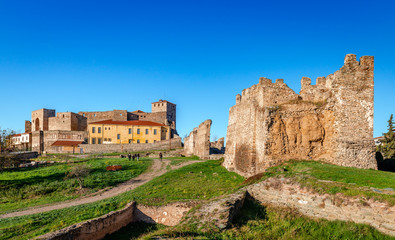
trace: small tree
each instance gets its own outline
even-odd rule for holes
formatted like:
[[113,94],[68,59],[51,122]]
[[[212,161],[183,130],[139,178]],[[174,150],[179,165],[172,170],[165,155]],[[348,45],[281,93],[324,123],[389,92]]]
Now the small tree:
[[390,118],[388,121],[388,132],[386,133],[384,133],[384,138],[382,141],[381,147],[380,148],[381,152],[383,152],[385,158],[395,158],[395,138],[394,129],[393,114],[391,114]]
[[66,178],[70,178],[75,177],[78,183],[79,183],[80,189],[81,189],[85,186],[83,185],[84,181],[84,177],[88,176],[90,172],[91,171],[87,165],[80,165],[80,164],[71,168],[70,172],[67,174]]
[[11,136],[15,134],[16,132],[14,130],[8,129],[1,130],[1,127],[0,130],[0,149],[7,149],[5,148],[10,147],[11,141]]

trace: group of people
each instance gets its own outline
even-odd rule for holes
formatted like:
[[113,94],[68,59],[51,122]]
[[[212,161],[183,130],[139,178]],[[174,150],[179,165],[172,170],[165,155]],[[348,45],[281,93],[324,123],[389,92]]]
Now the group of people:
[[139,161],[140,155],[139,153],[131,155],[133,154],[129,153],[128,156],[129,162],[132,158],[133,159],[133,162],[136,158],[138,162]]
[[[139,161],[140,155],[139,153],[131,155],[133,154],[129,153],[128,156],[129,161],[133,159],[133,162],[136,158],[137,160],[138,161]],[[163,156],[163,155],[160,151],[159,156],[160,160],[162,160]],[[121,156],[122,157],[125,155]]]

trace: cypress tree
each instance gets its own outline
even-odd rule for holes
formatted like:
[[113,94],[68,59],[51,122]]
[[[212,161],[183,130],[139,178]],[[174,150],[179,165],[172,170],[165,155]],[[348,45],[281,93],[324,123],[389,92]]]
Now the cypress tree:
[[384,138],[381,149],[383,153],[385,158],[391,158],[389,159],[395,158],[395,138],[394,129],[393,114],[391,114],[390,118],[388,121],[388,132],[386,133],[384,133]]

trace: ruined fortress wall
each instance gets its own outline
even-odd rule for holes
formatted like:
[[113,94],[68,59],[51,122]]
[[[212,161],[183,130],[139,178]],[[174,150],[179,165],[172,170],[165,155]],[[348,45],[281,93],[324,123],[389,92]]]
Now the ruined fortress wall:
[[82,148],[84,153],[102,153],[125,152],[132,152],[143,151],[162,150],[166,150],[178,148],[182,148],[181,138],[177,137],[172,139],[159,141],[154,143],[128,144],[82,144],[78,147]]
[[121,121],[127,121],[128,119],[128,112],[125,110],[113,110],[113,111],[93,112],[79,112],[78,114],[83,116],[87,118],[87,123],[102,121],[106,120]]
[[189,136],[184,139],[184,154],[189,156],[194,155],[195,155],[201,158],[206,158],[209,156],[210,152],[210,131],[212,122],[211,120],[207,120],[202,123],[189,134]]
[[236,105],[230,109],[224,166],[230,170],[235,171],[244,176],[249,176],[259,173],[272,166],[289,159],[320,159],[334,164],[353,167],[378,169],[374,157],[373,128],[373,57],[361,57],[360,62],[356,61],[355,55],[346,55],[344,66],[338,71],[326,77],[318,77],[316,85],[311,85],[311,79],[302,77],[302,88],[299,95],[294,92],[279,78],[274,84],[270,79],[261,78],[258,84],[244,90],[241,95],[236,95]]
[[71,112],[59,112],[56,117],[52,117],[48,118],[48,130],[54,130],[73,131],[86,131],[87,129],[87,118],[81,115],[76,114]]

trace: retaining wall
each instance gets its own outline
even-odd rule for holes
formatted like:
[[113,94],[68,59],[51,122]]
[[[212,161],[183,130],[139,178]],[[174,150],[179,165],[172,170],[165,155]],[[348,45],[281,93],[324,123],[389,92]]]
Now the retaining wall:
[[285,179],[270,178],[260,183],[254,184],[246,188],[251,196],[262,203],[282,207],[288,207],[296,209],[301,213],[309,217],[322,218],[333,221],[334,220],[351,221],[357,223],[368,224],[374,227],[383,233],[395,236],[395,206],[390,206],[386,203],[360,197],[347,197],[340,194],[333,195],[327,194],[319,194],[310,190],[302,188],[299,184],[293,183]]
[[106,234],[110,234],[115,232],[124,227],[130,223],[134,220],[135,202],[132,202],[128,204],[127,203],[126,207],[118,211],[114,211],[107,214],[101,217],[90,220],[59,230],[55,232],[46,234],[41,236],[35,239],[58,240],[98,240],[104,238]]
[[82,144],[78,146],[83,149],[83,153],[101,153],[124,152],[132,152],[141,151],[162,150],[166,150],[183,147],[182,146],[181,138],[172,138],[174,139],[160,141],[155,143],[125,144]]

